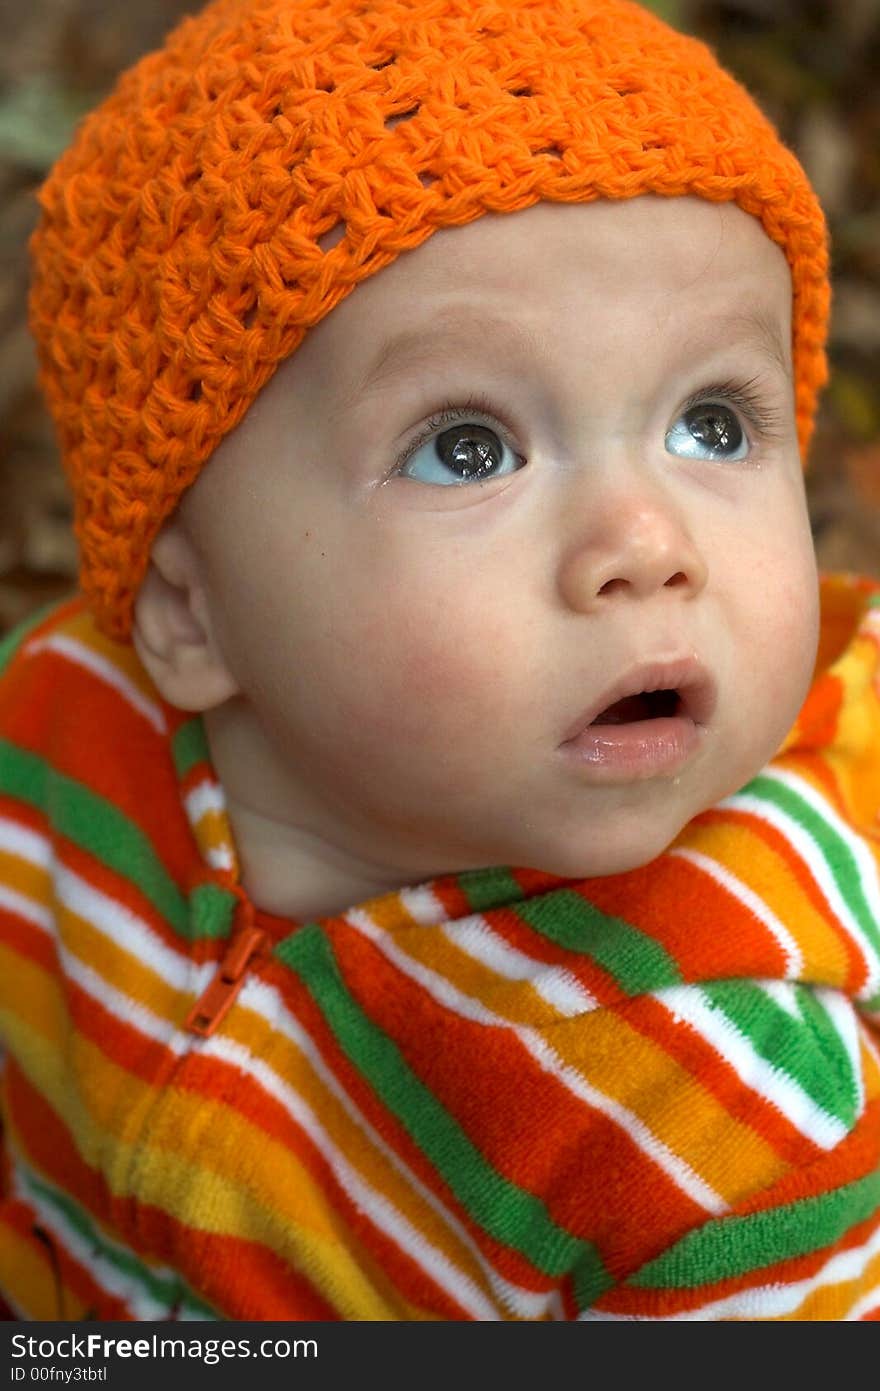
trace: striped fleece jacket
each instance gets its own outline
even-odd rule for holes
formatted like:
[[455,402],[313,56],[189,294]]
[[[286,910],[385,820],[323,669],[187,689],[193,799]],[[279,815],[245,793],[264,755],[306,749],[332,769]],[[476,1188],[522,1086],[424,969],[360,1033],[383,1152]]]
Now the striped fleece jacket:
[[0,1289],[15,1317],[40,1319],[859,1320],[880,1319],[880,586],[843,576],[822,579],[823,629],[817,679],[778,757],[741,791],[694,820],[658,860],[624,875],[575,882],[508,867],[453,875],[371,900],[327,920],[299,924],[260,912],[246,895],[201,721],[162,703],[130,648],[100,637],[78,597],[39,616],[0,645],[0,1036],[3,1046]]

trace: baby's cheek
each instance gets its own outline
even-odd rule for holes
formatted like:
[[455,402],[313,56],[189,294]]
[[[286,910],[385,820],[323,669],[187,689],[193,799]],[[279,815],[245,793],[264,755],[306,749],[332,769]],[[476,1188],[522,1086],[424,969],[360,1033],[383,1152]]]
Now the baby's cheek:
[[518,653],[516,636],[502,620],[467,604],[408,602],[390,609],[383,632],[375,635],[383,650],[383,684],[392,691],[397,735],[420,745],[448,744],[452,736],[459,745],[473,738],[484,739],[492,728],[511,714],[515,698],[517,669],[523,659]]
[[795,720],[808,691],[814,666],[818,629],[818,604],[814,571],[806,565],[792,568],[767,584],[762,601],[757,602],[753,625],[752,661],[750,680],[754,700],[761,717],[757,722],[766,725],[766,739],[772,747],[782,740]]

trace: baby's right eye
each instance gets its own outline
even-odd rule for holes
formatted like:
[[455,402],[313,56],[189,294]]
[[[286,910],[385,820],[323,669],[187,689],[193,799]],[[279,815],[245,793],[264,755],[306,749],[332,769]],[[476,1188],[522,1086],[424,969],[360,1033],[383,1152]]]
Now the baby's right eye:
[[460,418],[456,424],[448,425],[450,418],[462,415],[460,409],[446,408],[431,420],[396,465],[395,472],[424,483],[447,485],[458,485],[489,480],[515,472],[526,463],[493,428],[466,417]]

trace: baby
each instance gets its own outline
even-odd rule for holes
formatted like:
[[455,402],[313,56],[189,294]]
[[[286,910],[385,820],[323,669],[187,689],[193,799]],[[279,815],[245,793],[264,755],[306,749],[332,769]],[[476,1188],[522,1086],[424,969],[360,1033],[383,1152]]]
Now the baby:
[[4,1046],[0,1288],[16,1317],[121,1319],[860,1319],[880,1316],[880,627],[876,587],[851,577],[817,577],[802,476],[824,358],[828,292],[824,220],[802,171],[750,100],[707,51],[625,0],[502,0],[482,6],[421,0],[216,0],[123,78],[49,176],[33,241],[32,330],[76,505],[83,594],[31,621],[0,646],[0,1033]]

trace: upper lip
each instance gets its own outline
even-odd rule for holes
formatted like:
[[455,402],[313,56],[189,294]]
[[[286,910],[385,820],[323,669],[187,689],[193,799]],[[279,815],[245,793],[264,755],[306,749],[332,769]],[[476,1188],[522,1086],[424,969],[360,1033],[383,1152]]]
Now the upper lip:
[[683,712],[697,724],[705,724],[713,713],[717,697],[716,683],[707,669],[693,654],[664,660],[644,661],[630,668],[610,686],[606,688],[572,724],[563,739],[563,743],[574,739],[608,707],[627,697],[659,690],[676,690],[681,700]]

